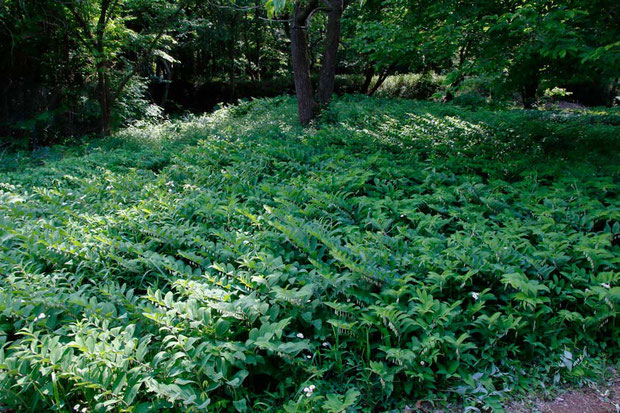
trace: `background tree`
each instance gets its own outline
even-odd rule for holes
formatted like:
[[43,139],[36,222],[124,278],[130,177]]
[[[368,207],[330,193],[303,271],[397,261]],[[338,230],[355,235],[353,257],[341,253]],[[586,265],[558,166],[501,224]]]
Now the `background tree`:
[[[66,0],[64,5],[72,17],[77,28],[78,38],[89,56],[97,78],[97,93],[101,111],[101,131],[103,135],[110,135],[111,113],[112,109],[127,84],[136,74],[142,64],[146,64],[156,55],[168,61],[172,61],[165,49],[166,45],[164,35],[173,18],[181,12],[182,8],[167,1],[146,2],[142,0],[92,0],[88,1]],[[140,22],[136,25],[135,17],[139,13],[141,17]]]
[[[318,113],[320,106],[328,104],[333,94],[337,61],[337,54],[340,44],[342,16],[350,0],[309,0],[305,1],[275,0],[269,0],[266,4],[271,16],[286,12],[289,16],[288,21],[290,28],[291,56],[295,88],[298,104],[299,120],[302,125],[307,125]],[[310,74],[309,57],[308,27],[312,15],[320,11],[327,12],[327,25],[318,94],[318,104],[315,98]]]
[[149,118],[186,111],[210,111],[219,103],[232,103],[240,99],[296,92],[300,122],[307,125],[328,104],[334,92],[355,91],[370,94],[388,89],[383,83],[391,76],[417,74],[437,82],[424,93],[410,93],[410,97],[423,98],[443,94],[445,101],[467,93],[477,94],[479,103],[488,100],[534,108],[546,90],[563,89],[573,100],[590,105],[611,105],[617,92],[620,63],[620,6],[612,0],[439,0],[367,0],[360,2],[333,0],[152,0],[39,0],[35,2],[5,0],[0,3],[0,83],[0,135],[5,145],[30,143],[31,148],[90,133],[109,134],[116,127]]

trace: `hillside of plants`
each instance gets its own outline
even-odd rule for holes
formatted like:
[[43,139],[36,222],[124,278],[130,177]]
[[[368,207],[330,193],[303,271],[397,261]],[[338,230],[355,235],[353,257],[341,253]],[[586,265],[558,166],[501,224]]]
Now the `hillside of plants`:
[[285,96],[228,106],[207,115],[127,128],[110,137],[75,146],[56,146],[39,151],[3,154],[0,170],[0,405],[5,411],[114,412],[176,411],[181,412],[393,412],[426,408],[476,412],[501,411],[505,402],[564,385],[582,385],[613,376],[620,353],[617,314],[620,301],[620,111],[604,108],[576,111],[471,110],[451,105],[350,95],[336,99],[308,128],[298,125],[296,100]]

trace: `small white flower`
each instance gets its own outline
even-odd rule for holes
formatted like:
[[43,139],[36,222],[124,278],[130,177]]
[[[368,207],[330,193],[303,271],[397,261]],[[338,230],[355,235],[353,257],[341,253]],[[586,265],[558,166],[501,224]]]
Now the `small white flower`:
[[311,355],[307,355],[306,357],[307,359],[311,359],[313,357]]
[[297,333],[296,336],[297,338],[302,339],[304,338],[304,335],[301,333]]
[[87,408],[85,406],[81,411],[82,413],[86,413],[87,412]]
[[479,293],[473,292],[472,291],[471,295],[474,300],[478,300],[479,298]]
[[308,387],[306,387],[302,390],[307,393],[312,391],[310,389],[309,387]]
[[322,345],[324,347],[329,347],[330,344],[327,342],[323,342]]
[[40,313],[35,319],[35,321],[37,321],[45,318],[47,316],[43,313]]
[[316,387],[314,386],[316,385],[310,385],[309,388],[311,391],[314,391]]
[[306,393],[306,397],[311,397],[312,393],[311,392],[307,392],[309,393]]
[[421,361],[420,364],[421,366],[425,366],[425,362],[423,361]]
[[80,407],[80,404],[77,404],[72,408],[76,411],[78,411]]
[[113,189],[114,188],[110,185],[109,185],[104,189],[109,190]]
[[601,284],[604,288],[608,289],[612,288],[609,286],[611,285],[607,283],[603,283]]

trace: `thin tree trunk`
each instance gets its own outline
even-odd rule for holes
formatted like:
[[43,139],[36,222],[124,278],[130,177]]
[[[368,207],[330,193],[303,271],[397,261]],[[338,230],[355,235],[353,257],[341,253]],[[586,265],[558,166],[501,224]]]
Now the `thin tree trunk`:
[[457,79],[448,86],[446,93],[442,100],[444,103],[452,101],[454,98],[454,94],[457,89],[464,80],[466,75],[463,71],[463,67],[467,58],[469,49],[473,41],[474,40],[470,37],[467,41],[465,45],[460,48],[459,53],[459,58],[457,68],[459,75]]
[[377,80],[374,86],[368,91],[367,95],[369,96],[373,96],[386,79],[387,78],[387,74],[381,74]]
[[231,100],[234,100],[236,95],[236,89],[235,66],[235,56],[236,36],[237,24],[236,15],[234,11],[231,20],[230,26],[231,34],[230,32],[229,57],[229,83]]
[[368,93],[370,86],[371,83],[374,76],[374,68],[373,66],[369,66],[369,67],[365,69],[364,74],[365,78],[360,90],[361,93],[366,94]]
[[538,86],[538,81],[533,79],[524,84],[521,89],[522,101],[524,109],[533,109],[536,102],[536,93]]
[[387,78],[392,72],[394,70],[395,64],[392,64],[389,68],[385,69],[379,76],[375,84],[366,95],[371,96],[377,91]]
[[314,99],[308,59],[307,19],[312,11],[308,8],[304,9],[297,3],[292,17],[290,30],[292,63],[294,75],[295,90],[298,102],[298,113],[301,125],[307,125],[318,114],[318,106]]
[[97,53],[98,64],[97,65],[97,70],[99,93],[99,99],[101,110],[101,131],[104,136],[111,135],[111,95],[109,77],[107,70],[107,63],[105,58],[104,41],[105,31],[108,19],[108,9],[111,4],[111,0],[102,0],[100,13],[95,32],[95,46]]
[[0,117],[0,120],[4,121],[8,121],[9,119],[9,90],[10,92],[12,82],[9,78],[6,83],[3,85],[2,102],[2,109]]
[[335,86],[335,78],[337,62],[337,54],[340,42],[341,28],[341,18],[345,8],[344,0],[329,0],[328,23],[327,21],[326,40],[322,65],[319,82],[318,99],[320,104],[324,106],[328,104],[333,94]]
[[98,90],[101,113],[101,134],[108,137],[111,133],[111,116],[109,78],[105,70],[105,65],[102,64],[98,69]]
[[260,24],[258,23],[260,18],[259,7],[261,5],[260,0],[256,0],[256,5],[254,19],[253,23],[255,27],[255,33],[254,31],[255,41],[255,62],[256,80],[260,81],[262,76],[260,60],[261,56],[262,38],[262,32]]
[[606,106],[614,106],[618,90],[617,86],[618,84],[619,78],[616,77],[612,82],[611,86],[609,89],[609,96],[606,103]]
[[454,93],[465,79],[465,74],[461,73],[457,79],[448,86],[446,93],[442,100],[443,104],[449,102],[453,100],[455,96]]
[[162,72],[162,76],[164,80],[165,85],[163,94],[159,106],[164,109],[168,98],[170,87],[172,80],[172,70],[169,64],[166,60],[162,59],[161,62]]

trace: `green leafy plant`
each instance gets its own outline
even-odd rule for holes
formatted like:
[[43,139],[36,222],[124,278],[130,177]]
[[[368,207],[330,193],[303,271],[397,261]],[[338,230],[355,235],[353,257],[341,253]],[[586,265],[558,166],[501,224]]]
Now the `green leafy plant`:
[[14,410],[105,411],[323,411],[327,412],[392,410],[423,401],[452,410],[499,411],[505,401],[540,388],[595,379],[617,360],[620,250],[613,240],[619,234],[617,111],[565,112],[472,111],[445,104],[346,96],[333,102],[333,118],[306,130],[296,124],[295,101],[285,97],[257,100],[201,117],[131,127],[110,138],[72,151],[59,147],[35,161],[20,153],[3,164],[0,180],[0,404]]

